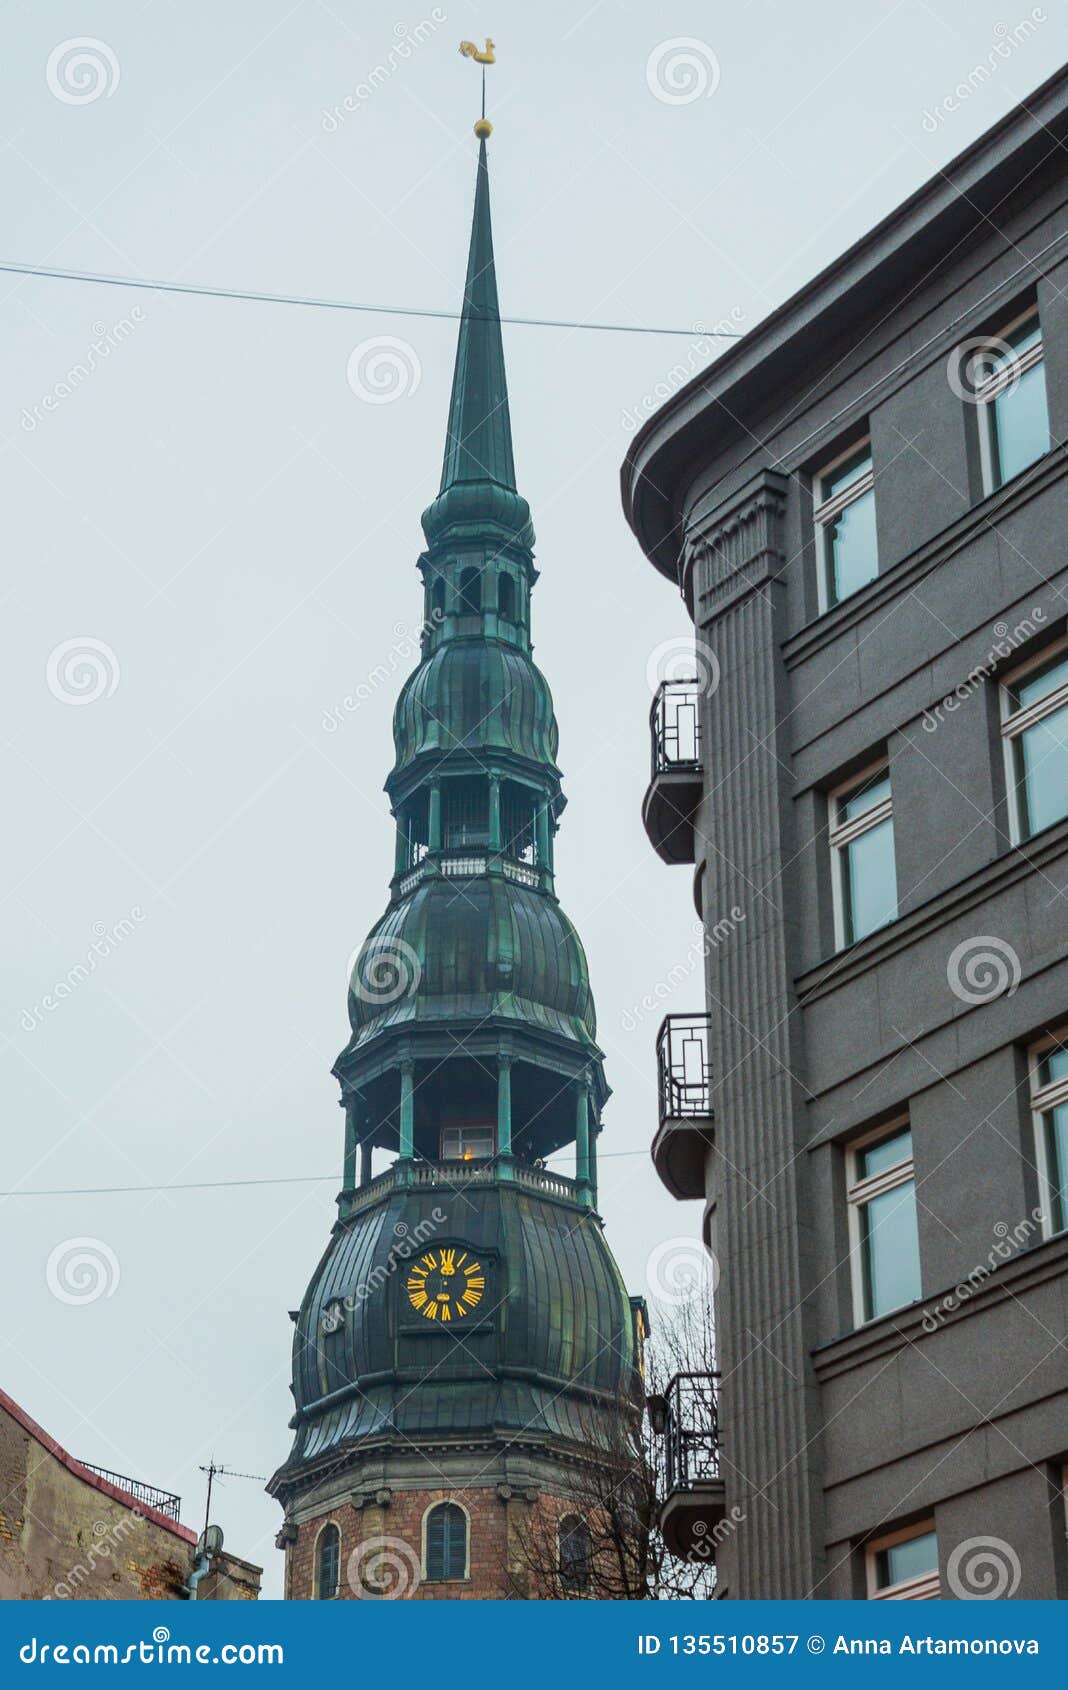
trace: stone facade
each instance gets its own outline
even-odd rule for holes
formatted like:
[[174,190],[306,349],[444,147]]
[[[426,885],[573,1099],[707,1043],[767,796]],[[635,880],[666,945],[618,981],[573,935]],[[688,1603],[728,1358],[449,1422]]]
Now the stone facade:
[[[198,1534],[95,1474],[75,1460],[6,1395],[0,1391],[0,1600],[39,1599],[120,1600],[184,1600]],[[198,1588],[197,1600],[254,1600],[259,1594],[261,1569],[224,1551]]]
[[[934,1534],[941,1594],[966,1595],[968,1559],[981,1539],[997,1539],[993,1594],[1040,1598],[1068,1596],[1065,1483],[1068,1466],[1068,1248],[1030,1102],[1035,1045],[1068,1030],[1068,818],[1020,837],[1002,727],[1006,676],[1030,658],[1045,662],[1068,631],[1068,577],[1063,540],[1068,504],[1068,78],[1062,73],[672,401],[636,436],[622,474],[627,515],[648,557],[685,592],[705,673],[699,801],[693,813],[695,892],[707,935],[734,905],[745,919],[707,951],[706,997],[713,1119],[702,1177],[681,1195],[704,1197],[706,1237],[719,1259],[720,1439],[726,1501],[742,1518],[718,1554],[719,1594],[750,1599],[867,1596],[875,1542],[894,1531]],[[897,1120],[912,1127],[920,1296],[872,1318],[861,1309],[855,1146]],[[992,487],[976,439],[986,424],[960,382],[962,352],[1038,310],[1049,424],[1048,449]],[[835,788],[886,758],[892,795],[897,914],[853,943],[843,939],[831,828]],[[820,588],[819,473],[865,436],[871,442],[877,574],[833,603]],[[995,973],[953,983],[970,946]]]

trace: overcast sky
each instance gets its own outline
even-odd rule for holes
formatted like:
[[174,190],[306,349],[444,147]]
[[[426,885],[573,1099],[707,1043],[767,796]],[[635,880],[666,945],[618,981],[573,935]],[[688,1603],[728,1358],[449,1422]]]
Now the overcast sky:
[[[288,1451],[290,1321],[334,1218],[343,1126],[329,1067],[345,1040],[347,960],[383,907],[394,845],[381,783],[392,761],[391,713],[420,616],[418,516],[437,488],[456,324],[173,295],[1,275],[3,566],[3,929],[0,1020],[4,1137],[2,1218],[2,1385],[76,1455],[182,1493],[186,1522],[201,1524],[204,1461],[268,1475]],[[459,303],[473,190],[479,73],[456,52],[460,37],[494,38],[491,162],[498,277],[506,315],[750,328],[1047,77],[1067,54],[1068,14],[993,0],[698,4],[416,4],[406,12],[374,2],[7,0],[1,65],[0,256],[21,263],[449,310]],[[656,1014],[632,1011],[673,969],[683,976],[665,1009],[702,1003],[689,870],[661,867],[641,830],[651,657],[689,626],[673,591],[641,557],[620,515],[617,474],[634,418],[678,362],[696,371],[712,356],[709,341],[511,326],[505,332],[518,477],[538,529],[535,648],[554,690],[569,805],[558,843],[558,892],[587,945],[612,1096],[601,1143],[601,1210],[630,1289],[646,1293],[650,1254],[699,1231],[700,1205],[674,1205],[651,1172]],[[255,1481],[232,1481],[213,1510],[233,1551],[265,1565],[265,1593],[280,1593],[279,1509]],[[26,1195],[45,1190],[310,1177],[318,1181],[158,1194]],[[383,336],[393,363],[370,365],[353,349]],[[953,90],[977,63],[997,68],[961,100]]]

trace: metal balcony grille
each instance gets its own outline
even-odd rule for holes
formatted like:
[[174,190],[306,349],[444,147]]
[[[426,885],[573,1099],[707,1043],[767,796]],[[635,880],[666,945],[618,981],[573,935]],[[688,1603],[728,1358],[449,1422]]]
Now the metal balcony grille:
[[180,1524],[180,1496],[130,1478],[96,1465],[82,1462],[82,1466],[88,1471],[103,1479],[145,1505]]
[[680,1016],[666,1016],[659,1033],[657,1043],[659,1110],[661,1124],[668,1119],[712,1120],[709,1050],[709,1019],[707,1015]]
[[718,1373],[681,1373],[674,1376],[665,1390],[666,1415],[664,1441],[665,1494],[679,1490],[686,1491],[719,1478]]
[[657,690],[650,713],[652,768],[652,775],[679,770],[701,770],[700,682],[694,680],[664,681]]

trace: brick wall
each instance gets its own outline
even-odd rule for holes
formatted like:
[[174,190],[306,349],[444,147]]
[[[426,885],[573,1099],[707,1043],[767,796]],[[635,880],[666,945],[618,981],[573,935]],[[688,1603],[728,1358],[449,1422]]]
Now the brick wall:
[[[318,1540],[322,1528],[332,1521],[340,1532],[340,1599],[363,1599],[379,1588],[389,1597],[422,1600],[467,1600],[533,1598],[548,1595],[526,1564],[523,1547],[535,1535],[542,1537],[537,1521],[553,1522],[569,1505],[561,1498],[540,1494],[532,1501],[514,1495],[504,1498],[496,1487],[393,1491],[387,1506],[368,1505],[358,1509],[347,1502],[298,1525],[296,1540],[287,1547],[286,1596],[302,1601],[314,1597]],[[423,1520],[428,1508],[443,1500],[458,1503],[469,1515],[469,1574],[463,1581],[426,1582],[423,1560]]]

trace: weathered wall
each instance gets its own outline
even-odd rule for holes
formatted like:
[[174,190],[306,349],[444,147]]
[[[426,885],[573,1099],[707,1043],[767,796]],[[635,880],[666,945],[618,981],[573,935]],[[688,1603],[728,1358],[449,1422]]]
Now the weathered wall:
[[[192,1567],[196,1534],[154,1512],[123,1501],[114,1487],[91,1477],[14,1407],[0,1401],[0,1599],[179,1600]],[[198,1599],[245,1600],[258,1596],[261,1569],[224,1553],[217,1569],[202,1582]]]

